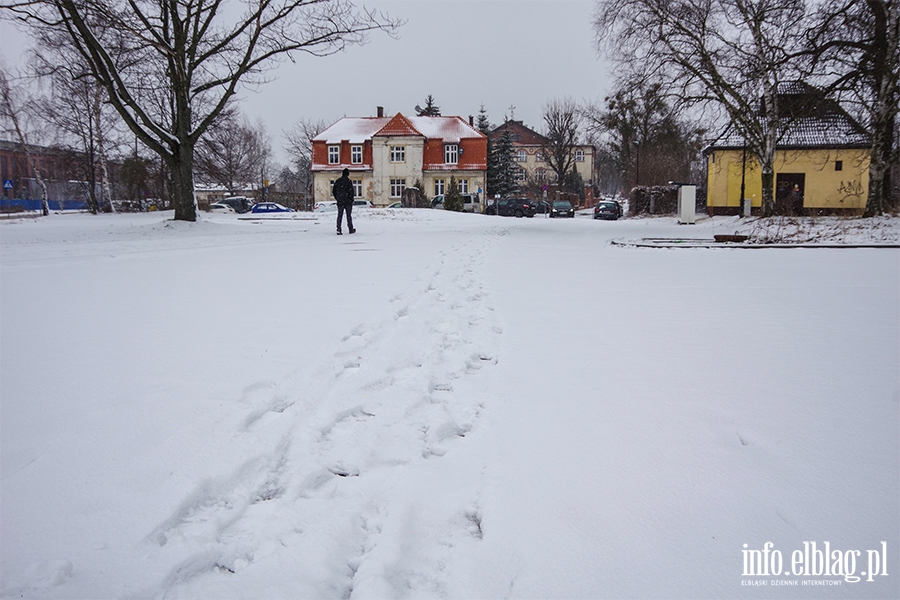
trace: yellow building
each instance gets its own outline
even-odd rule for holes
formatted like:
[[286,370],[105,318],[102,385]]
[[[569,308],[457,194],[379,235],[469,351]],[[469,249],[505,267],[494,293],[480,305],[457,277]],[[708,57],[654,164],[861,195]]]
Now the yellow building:
[[[780,86],[778,101],[784,124],[776,150],[774,165],[774,195],[778,214],[828,214],[861,213],[865,208],[868,191],[868,174],[871,139],[868,133],[834,101],[824,97],[819,90],[802,83],[791,83]],[[727,134],[703,151],[707,159],[708,176],[707,205],[709,214],[736,214],[740,213],[742,180],[744,187],[744,197],[749,199],[755,213],[761,207],[762,197],[761,170],[758,162],[749,151],[745,152],[742,138],[737,134]]]

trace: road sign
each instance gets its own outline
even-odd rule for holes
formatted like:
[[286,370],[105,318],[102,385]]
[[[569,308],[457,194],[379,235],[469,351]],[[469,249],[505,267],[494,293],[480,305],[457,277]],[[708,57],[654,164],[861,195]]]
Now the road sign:
[[3,188],[6,190],[10,190],[14,188],[13,181],[7,179],[3,181]]

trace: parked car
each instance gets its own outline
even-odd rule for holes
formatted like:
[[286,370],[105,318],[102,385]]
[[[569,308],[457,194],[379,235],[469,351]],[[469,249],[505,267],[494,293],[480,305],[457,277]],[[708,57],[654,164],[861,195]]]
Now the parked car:
[[549,217],[554,218],[559,217],[570,218],[574,218],[575,214],[575,209],[569,201],[554,201],[552,204]]
[[392,208],[390,209],[399,208],[403,208],[402,203],[401,201],[397,201],[387,206],[386,208]]
[[[476,194],[463,194],[461,195],[463,202],[463,208],[464,212],[474,212],[481,213],[480,197]],[[444,195],[437,195],[432,201],[432,208],[443,209]]]
[[294,210],[273,202],[263,202],[252,205],[251,213],[258,214],[288,212],[294,212]]
[[535,216],[535,206],[530,200],[522,198],[509,198],[499,200],[488,207],[485,212],[487,214],[499,214],[500,216],[531,217]]
[[321,201],[315,203],[314,208],[314,212],[318,212],[337,211],[337,201]]
[[253,203],[247,198],[243,196],[231,196],[219,201],[218,204],[225,204],[233,208],[236,213],[245,213],[250,211]]
[[353,205],[354,210],[359,209],[366,209],[375,208],[374,204],[370,201],[361,199],[355,199]]
[[622,216],[623,212],[620,204],[614,200],[601,200],[594,208],[593,219],[617,220]]
[[234,208],[227,204],[221,203],[210,203],[209,208],[210,212],[232,213],[236,212]]
[[548,201],[542,200],[532,202],[535,207],[536,214],[546,214],[550,212],[550,205]]

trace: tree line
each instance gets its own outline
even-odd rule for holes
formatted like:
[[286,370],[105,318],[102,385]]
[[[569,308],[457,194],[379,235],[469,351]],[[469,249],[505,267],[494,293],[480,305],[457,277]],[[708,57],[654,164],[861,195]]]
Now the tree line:
[[[779,83],[804,80],[833,95],[865,124],[872,137],[869,195],[865,214],[878,214],[895,205],[890,170],[897,165],[898,78],[900,71],[900,8],[895,0],[670,0],[597,0],[593,20],[596,45],[615,63],[617,76],[611,93],[599,102],[554,99],[543,106],[543,132],[549,141],[541,152],[557,184],[577,188],[570,149],[577,142],[595,145],[604,193],[622,192],[637,184],[697,179],[699,149],[726,122],[736,129],[762,168],[764,215],[774,212],[773,186],[775,149],[786,118],[778,106]],[[124,153],[120,173],[132,180],[124,187],[136,191],[145,173],[173,200],[176,219],[195,220],[195,173],[230,190],[239,181],[257,181],[270,166],[269,141],[262,127],[248,123],[234,106],[238,86],[260,84],[278,59],[300,52],[322,57],[363,42],[372,31],[393,34],[402,23],[378,11],[358,7],[349,0],[294,0],[248,3],[242,12],[224,10],[223,0],[186,0],[175,3],[119,3],[106,0],[15,0],[0,7],[0,14],[29,28],[37,44],[27,77],[40,83],[34,98],[22,95],[21,79],[3,71],[0,81],[0,111],[27,148],[25,120],[38,115],[78,150],[94,207],[111,198],[108,155],[134,141],[134,152]],[[273,177],[283,189],[310,193],[310,141],[326,124],[310,119],[300,121],[286,134],[293,167],[279,168]],[[539,182],[522,181],[510,155],[509,140],[500,139],[489,149],[488,194],[508,195]],[[440,115],[435,99],[430,94],[417,114]],[[479,130],[491,126],[481,108]]]

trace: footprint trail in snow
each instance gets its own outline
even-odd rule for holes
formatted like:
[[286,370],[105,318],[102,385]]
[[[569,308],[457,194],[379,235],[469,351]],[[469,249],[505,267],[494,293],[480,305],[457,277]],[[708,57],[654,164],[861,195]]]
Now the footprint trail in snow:
[[479,233],[440,255],[413,289],[396,294],[387,304],[382,319],[355,324],[297,392],[262,384],[244,391],[256,408],[249,412],[238,434],[258,440],[259,453],[236,466],[229,476],[200,485],[148,538],[147,546],[172,568],[157,588],[142,595],[177,599],[221,591],[223,596],[372,598],[416,595],[446,597],[456,558],[478,543],[483,534],[478,500],[482,482],[471,480],[477,455],[465,452],[467,437],[475,434],[484,408],[490,401],[491,368],[497,363],[501,335],[481,267],[496,238],[494,233]]

